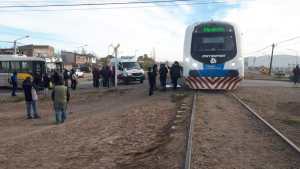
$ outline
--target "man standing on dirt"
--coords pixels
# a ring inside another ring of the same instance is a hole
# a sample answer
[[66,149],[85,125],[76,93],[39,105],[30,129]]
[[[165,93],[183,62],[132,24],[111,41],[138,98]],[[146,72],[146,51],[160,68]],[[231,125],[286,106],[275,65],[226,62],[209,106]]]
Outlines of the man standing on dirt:
[[52,83],[55,85],[58,83],[59,75],[57,71],[54,71],[54,72],[51,78]]
[[294,81],[295,86],[298,82],[300,77],[300,69],[298,64],[293,70],[294,80]]
[[63,123],[66,119],[67,115],[66,111],[68,102],[69,102],[70,97],[70,93],[68,87],[64,86],[63,81],[61,78],[58,82],[58,83],[54,88],[52,92],[52,100],[54,104],[55,115],[56,123],[57,124]]
[[99,84],[100,74],[99,69],[96,67],[95,67],[92,72],[93,78],[93,87],[95,88],[99,88]]
[[102,69],[101,71],[101,75],[103,79],[103,87],[105,87],[109,88],[110,86],[110,81],[112,74],[111,70],[110,70],[109,66],[105,65]]
[[69,85],[69,81],[68,83],[70,76],[69,78],[69,73],[67,69],[65,69],[63,73],[64,82],[66,87],[70,87],[67,85]]
[[181,73],[182,69],[177,61],[176,60],[170,69],[170,73],[171,79],[173,85],[173,89],[176,90],[177,88],[177,82],[181,75]]
[[[30,77],[27,77],[23,82],[23,87],[26,104],[27,114],[27,119],[38,118],[39,118],[39,116],[37,112],[37,108],[36,104],[37,100],[37,96],[35,88],[34,88]],[[33,110],[33,117],[31,114],[32,111],[30,110]]]
[[12,92],[11,96],[16,96],[17,84],[17,72],[14,72],[12,76],[11,77],[10,81],[11,81],[12,88]]
[[168,71],[167,66],[166,68],[165,64],[161,64],[160,67],[159,71],[160,77],[160,82],[162,90],[162,91],[166,91],[166,83]]
[[149,96],[153,95],[155,84],[155,77],[156,79],[155,74],[153,71],[153,67],[149,67],[148,69],[148,73],[149,87]]
[[154,80],[154,90],[156,90],[157,89],[156,84],[157,75],[158,71],[158,67],[157,64],[154,64],[153,67],[153,73],[155,77]]
[[77,82],[77,76],[74,69],[71,70],[71,76],[70,74],[71,78],[71,88],[74,90],[76,90]]

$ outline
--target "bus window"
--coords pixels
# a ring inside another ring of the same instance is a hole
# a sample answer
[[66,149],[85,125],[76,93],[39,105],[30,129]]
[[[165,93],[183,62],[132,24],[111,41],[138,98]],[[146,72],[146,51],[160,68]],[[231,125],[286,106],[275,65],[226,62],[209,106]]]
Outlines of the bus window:
[[30,62],[22,61],[21,64],[21,68],[22,72],[27,72],[32,73],[32,63]]
[[13,71],[20,72],[21,68],[20,63],[19,61],[11,61],[11,70]]
[[46,70],[45,65],[43,62],[33,62],[33,72],[34,74],[38,74],[41,75],[45,73],[45,68]]
[[0,73],[8,73],[10,69],[9,66],[9,62],[7,61],[2,61],[1,64],[0,69]]

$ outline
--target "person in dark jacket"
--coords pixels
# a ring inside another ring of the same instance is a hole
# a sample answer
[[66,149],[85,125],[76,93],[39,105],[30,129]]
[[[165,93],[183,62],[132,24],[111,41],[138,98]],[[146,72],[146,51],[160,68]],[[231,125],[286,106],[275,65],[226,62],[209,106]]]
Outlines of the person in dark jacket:
[[161,87],[163,91],[166,91],[166,82],[167,78],[168,70],[165,64],[161,64],[160,67],[159,71],[160,77],[160,81]]
[[109,66],[104,66],[101,71],[101,75],[103,79],[103,85],[104,87],[108,87],[109,88],[110,86],[109,82],[111,78],[112,74],[111,70],[110,70]]
[[71,72],[70,76],[71,78],[71,88],[74,90],[76,90],[77,84],[77,76],[74,69],[72,69]]
[[46,88],[49,89],[50,87],[50,79],[48,75],[48,73],[45,73],[43,77],[43,86],[46,90]]
[[[27,119],[35,118],[39,118],[39,116],[37,112],[37,108],[36,104],[37,100],[36,90],[33,87],[33,83],[32,85],[31,79],[32,78],[28,77],[23,81],[23,88],[26,104],[27,115]],[[33,114],[32,116],[32,112],[33,110]]]
[[100,74],[99,69],[95,67],[92,72],[93,78],[93,87],[98,88],[99,88],[99,84]]
[[181,75],[181,73],[182,69],[177,61],[176,60],[172,66],[171,65],[170,71],[170,75],[173,86],[173,89],[176,90],[177,88],[177,84],[178,84],[177,82]]
[[149,88],[149,96],[153,95],[154,91],[155,81],[155,72],[154,74],[153,69],[154,68],[150,67],[148,69],[148,74]]
[[68,87],[69,87],[69,78],[70,80],[69,73],[69,72],[66,68],[63,73],[64,83],[65,86]]
[[48,93],[48,89],[50,89],[50,79],[47,73],[45,73],[42,78],[43,86],[44,94],[47,95]]
[[10,79],[12,86],[12,91],[11,96],[16,96],[17,84],[17,72],[14,72],[11,77]]
[[52,100],[54,105],[56,124],[58,124],[62,123],[66,120],[67,116],[66,109],[67,109],[67,105],[70,99],[70,93],[68,87],[65,86],[63,82],[62,78],[60,78],[57,84],[54,88],[52,92]]
[[158,72],[158,68],[157,64],[154,64],[153,67],[153,72],[155,77],[154,80],[154,89],[156,90],[157,89],[156,85],[156,81]]
[[55,85],[57,85],[59,81],[59,75],[57,71],[54,71],[54,73],[51,78],[52,83]]
[[294,82],[295,86],[298,82],[300,77],[300,69],[298,65],[293,69],[294,80],[293,78]]
[[33,76],[33,82],[32,83],[35,88],[35,89],[39,90],[41,86],[40,87],[41,82],[41,78],[39,74],[35,73]]

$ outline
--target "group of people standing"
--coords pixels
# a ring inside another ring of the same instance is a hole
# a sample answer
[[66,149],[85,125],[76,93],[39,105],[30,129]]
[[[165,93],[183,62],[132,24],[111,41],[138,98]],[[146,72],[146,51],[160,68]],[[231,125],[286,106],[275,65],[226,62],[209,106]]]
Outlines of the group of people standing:
[[102,79],[102,86],[105,87],[109,88],[114,82],[114,68],[111,69],[107,64],[100,69],[98,67],[94,67],[92,72],[93,78],[93,87],[95,88],[99,88],[100,86],[100,79]]
[[[34,74],[31,78],[31,76],[26,77],[22,84],[26,106],[26,111],[27,119],[36,119],[41,118],[40,114],[37,107],[38,99],[37,92],[41,90],[48,91],[48,89],[52,89],[51,97],[53,102],[53,106],[55,114],[55,119],[57,124],[62,123],[66,120],[67,114],[67,106],[70,99],[70,94],[68,84],[69,79],[71,79],[71,85],[72,89],[76,90],[77,79],[74,77],[66,78],[65,73],[62,75],[55,71],[50,78],[47,72],[43,75]],[[16,90],[18,86],[17,76],[17,72],[14,72],[10,79],[13,88],[12,92],[12,96],[16,96]],[[71,71],[71,76],[75,75],[74,71]]]
[[168,73],[170,74],[171,82],[173,85],[173,89],[176,90],[178,85],[178,79],[181,77],[182,73],[182,68],[178,62],[176,60],[173,65],[170,67],[169,67],[165,64],[160,64],[159,70],[157,64],[155,64],[151,67],[148,68],[148,72],[149,88],[149,96],[153,95],[154,91],[155,90],[157,89],[156,84],[157,75],[159,74],[159,77],[161,89],[162,91],[166,91],[166,88]]

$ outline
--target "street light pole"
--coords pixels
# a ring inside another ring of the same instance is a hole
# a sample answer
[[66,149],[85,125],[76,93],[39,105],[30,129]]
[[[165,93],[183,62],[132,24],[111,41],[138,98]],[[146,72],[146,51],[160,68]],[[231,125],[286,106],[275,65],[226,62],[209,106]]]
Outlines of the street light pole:
[[118,59],[118,49],[120,46],[120,44],[118,44],[118,45],[114,47],[115,59],[115,88],[117,88],[117,85],[118,81],[117,76],[118,65],[117,61],[118,63],[117,57]]
[[16,39],[13,41],[14,45],[14,50],[13,55],[16,55],[17,53],[17,41],[27,38],[29,38],[29,35],[26,35],[26,36]]
[[108,55],[110,55],[110,48],[114,46],[111,44],[108,46]]

